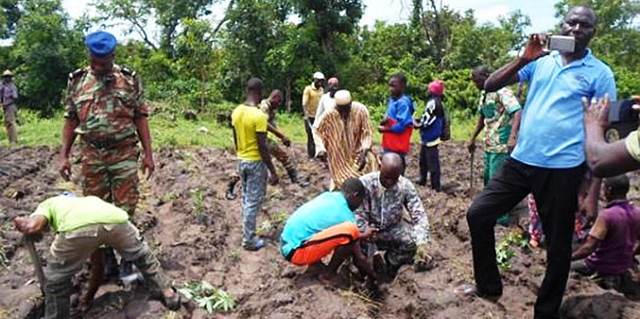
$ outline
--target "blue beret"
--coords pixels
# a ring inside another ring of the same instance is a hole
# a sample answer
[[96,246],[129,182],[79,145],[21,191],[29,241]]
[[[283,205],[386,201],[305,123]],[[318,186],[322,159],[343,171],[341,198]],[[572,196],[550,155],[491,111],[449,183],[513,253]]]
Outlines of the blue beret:
[[98,31],[90,34],[85,37],[85,42],[88,49],[91,55],[98,56],[105,56],[111,54],[115,49],[117,42],[116,38],[111,34],[107,32],[102,31]]

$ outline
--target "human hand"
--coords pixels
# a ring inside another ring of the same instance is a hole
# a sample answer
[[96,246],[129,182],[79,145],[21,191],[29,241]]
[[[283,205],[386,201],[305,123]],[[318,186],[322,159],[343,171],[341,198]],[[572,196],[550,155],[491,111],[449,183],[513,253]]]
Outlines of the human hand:
[[388,132],[391,130],[385,126],[379,126],[378,129],[379,132],[382,133]]
[[281,140],[283,144],[287,147],[290,147],[291,145],[291,141],[288,137],[284,136]]
[[28,216],[18,216],[14,218],[14,224],[17,229],[22,233],[26,235],[31,239],[38,242],[40,236],[38,236],[43,228],[42,221],[36,218],[32,218]]
[[385,126],[389,120],[389,117],[386,115],[384,115],[380,123],[381,126]]
[[71,164],[69,158],[64,156],[60,156],[59,161],[59,173],[61,176],[65,181],[69,181],[71,176]]
[[434,265],[434,262],[433,257],[427,254],[426,244],[422,244],[417,246],[415,265],[415,270],[419,272],[424,271],[426,271],[432,269]]
[[366,164],[366,151],[361,151],[359,155],[357,160],[358,166],[358,171],[362,171],[364,168]]
[[155,169],[155,165],[151,154],[147,155],[145,155],[143,159],[143,171],[146,176],[147,180],[149,180],[151,176]]
[[471,141],[467,144],[467,148],[469,152],[470,153],[474,153],[476,147],[475,142],[475,141],[471,140],[473,141]]
[[608,118],[609,112],[610,98],[608,94],[605,94],[605,97],[599,100],[596,98],[594,98],[590,101],[585,97],[582,98],[582,102],[584,110],[584,117],[585,127],[594,126],[602,128],[603,130],[606,129],[609,124]]
[[528,63],[534,61],[543,56],[544,56],[550,53],[545,51],[543,48],[543,44],[546,40],[547,36],[544,34],[532,34],[530,37],[523,54],[521,57],[524,61]]
[[321,151],[321,153],[320,151],[316,157],[322,161],[325,162],[327,161],[327,152],[323,151]]

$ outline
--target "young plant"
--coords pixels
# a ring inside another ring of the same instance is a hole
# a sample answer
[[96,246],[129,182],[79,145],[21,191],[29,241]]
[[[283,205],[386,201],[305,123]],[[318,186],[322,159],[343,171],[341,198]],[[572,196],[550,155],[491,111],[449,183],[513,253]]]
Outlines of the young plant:
[[190,192],[192,196],[193,200],[193,206],[194,214],[198,215],[204,213],[204,194],[203,190],[199,189],[191,189]]
[[256,234],[259,236],[265,235],[266,234],[271,231],[272,227],[273,229],[271,222],[268,220],[264,220],[266,221],[263,221],[259,228],[256,230]]
[[511,265],[509,262],[512,258],[517,256],[517,253],[514,247],[521,249],[526,249],[528,246],[528,242],[522,235],[519,231],[513,230],[507,233],[500,241],[496,246],[496,257],[498,264],[504,272],[505,271],[511,269]]
[[201,281],[199,282],[185,283],[183,288],[178,289],[178,292],[182,294],[186,298],[195,302],[200,307],[204,308],[207,312],[211,314],[218,311],[225,312],[231,312],[235,306],[235,302],[232,296],[224,290],[214,287],[206,281]]

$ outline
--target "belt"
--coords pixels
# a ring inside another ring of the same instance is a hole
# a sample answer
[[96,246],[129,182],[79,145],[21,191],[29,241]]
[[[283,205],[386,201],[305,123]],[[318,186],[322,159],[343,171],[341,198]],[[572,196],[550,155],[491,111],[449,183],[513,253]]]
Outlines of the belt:
[[94,148],[99,149],[107,150],[119,148],[126,146],[131,146],[137,144],[138,140],[134,134],[123,139],[117,140],[113,139],[109,139],[98,141],[90,141],[84,138],[83,140],[86,144]]

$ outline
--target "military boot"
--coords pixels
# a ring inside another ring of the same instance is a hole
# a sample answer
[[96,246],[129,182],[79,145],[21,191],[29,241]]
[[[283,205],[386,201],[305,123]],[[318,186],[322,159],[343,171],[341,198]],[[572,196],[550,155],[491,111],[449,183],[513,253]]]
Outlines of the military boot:
[[291,183],[295,184],[299,183],[298,177],[297,175],[297,171],[294,169],[289,169],[288,168],[287,173],[291,181]]

